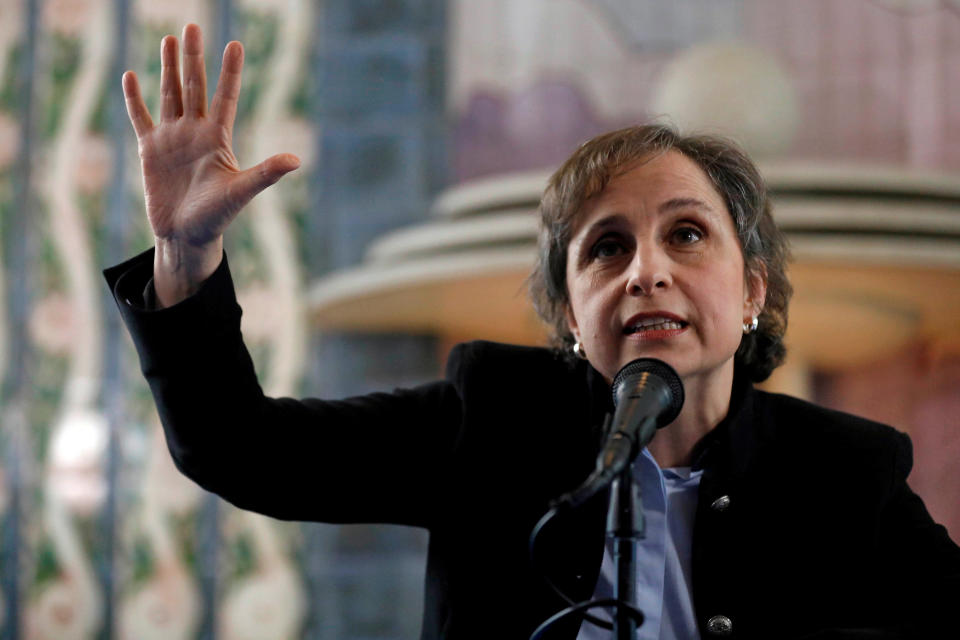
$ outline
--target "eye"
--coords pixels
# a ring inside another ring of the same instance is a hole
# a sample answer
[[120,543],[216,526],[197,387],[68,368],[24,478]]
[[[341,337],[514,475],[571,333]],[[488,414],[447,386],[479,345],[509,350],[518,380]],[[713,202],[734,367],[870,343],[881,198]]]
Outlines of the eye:
[[595,243],[590,251],[593,258],[610,258],[621,254],[624,250],[623,244],[617,238],[609,236],[604,236]]
[[703,234],[698,228],[687,226],[682,226],[672,231],[671,238],[672,242],[682,245],[686,245],[693,244],[702,240],[703,238]]

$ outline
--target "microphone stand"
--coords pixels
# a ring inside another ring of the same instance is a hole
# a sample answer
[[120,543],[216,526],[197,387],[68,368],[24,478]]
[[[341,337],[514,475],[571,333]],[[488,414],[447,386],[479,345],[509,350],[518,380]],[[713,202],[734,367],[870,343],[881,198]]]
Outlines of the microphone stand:
[[[644,536],[644,522],[639,489],[632,481],[630,464],[637,450],[629,439],[619,434],[613,438],[615,444],[598,463],[598,468],[580,488],[557,499],[548,511],[533,528],[528,544],[531,562],[536,567],[535,544],[539,533],[548,522],[559,513],[578,507],[606,485],[611,487],[606,529],[607,537],[614,538],[614,557],[618,568],[613,597],[597,599],[576,603],[565,594],[545,575],[546,583],[570,606],[554,614],[538,626],[530,636],[530,640],[538,640],[555,624],[568,617],[575,615],[596,626],[613,629],[617,640],[635,640],[635,632],[645,617],[632,603],[636,598],[635,569],[636,564],[634,541]],[[600,607],[613,607],[616,611],[613,624],[591,616],[587,611]],[[646,430],[641,433],[647,443],[652,436],[654,421],[646,420],[643,425]],[[612,464],[616,464],[619,471],[612,471],[605,481],[601,468],[606,470]],[[605,419],[603,431],[609,433],[612,419],[609,413]]]
[[[614,401],[617,408],[615,419],[618,431],[610,438],[604,448],[604,455],[610,454],[622,461],[623,446],[611,447],[623,435],[631,444],[626,463],[612,481],[607,522],[607,536],[613,539],[617,578],[614,587],[614,600],[633,608],[637,595],[636,572],[636,542],[646,536],[639,483],[632,481],[632,463],[654,436],[657,428],[673,421],[681,410],[684,399],[683,384],[676,372],[668,365],[658,360],[642,358],[625,365],[617,374],[614,381]],[[615,640],[635,640],[637,622],[625,606],[617,606],[613,626]],[[624,406],[629,408],[620,416]]]
[[[614,599],[632,606],[635,602],[637,593],[636,574],[636,542],[645,537],[645,523],[643,514],[640,487],[633,480],[630,464],[612,482],[607,519],[607,536],[613,539],[614,557],[616,568],[616,581],[614,585]],[[614,640],[636,640],[637,620],[623,607],[617,607],[613,622]]]
[[642,624],[643,614],[634,605],[637,596],[636,573],[636,542],[646,536],[639,484],[633,482],[631,463],[653,437],[657,428],[673,421],[681,410],[684,398],[683,384],[676,372],[664,362],[648,358],[640,358],[625,365],[613,380],[614,400],[617,410],[612,422],[608,414],[603,430],[607,436],[594,470],[580,487],[552,502],[549,510],[534,527],[529,540],[530,557],[536,567],[534,552],[536,538],[543,526],[562,510],[575,509],[604,487],[611,485],[610,500],[607,518],[607,537],[612,538],[617,577],[612,598],[575,603],[545,576],[546,581],[560,597],[571,605],[547,619],[531,634],[531,640],[538,640],[545,631],[558,621],[572,615],[579,615],[592,624],[606,628],[608,624],[585,613],[589,609],[600,606],[612,606],[616,609],[612,626],[616,640],[635,640],[636,628]]

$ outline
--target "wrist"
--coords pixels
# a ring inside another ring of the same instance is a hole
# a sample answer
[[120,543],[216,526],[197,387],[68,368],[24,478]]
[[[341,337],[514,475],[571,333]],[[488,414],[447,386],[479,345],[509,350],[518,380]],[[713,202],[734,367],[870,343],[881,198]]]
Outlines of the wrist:
[[222,260],[223,250],[222,236],[218,236],[215,240],[200,246],[190,244],[186,242],[167,238],[155,238],[154,275],[154,287],[158,306],[162,308],[171,306],[194,294],[216,270]]

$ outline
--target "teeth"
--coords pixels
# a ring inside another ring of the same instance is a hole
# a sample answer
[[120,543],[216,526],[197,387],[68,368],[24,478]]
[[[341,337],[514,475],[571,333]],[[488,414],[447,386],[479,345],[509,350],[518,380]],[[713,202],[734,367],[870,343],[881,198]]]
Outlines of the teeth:
[[662,317],[650,317],[637,322],[635,326],[639,328],[652,326],[654,325],[661,324],[667,322],[671,322],[667,319]]
[[652,319],[650,320],[642,321],[630,328],[630,333],[641,331],[674,330],[683,328],[681,322],[665,320]]

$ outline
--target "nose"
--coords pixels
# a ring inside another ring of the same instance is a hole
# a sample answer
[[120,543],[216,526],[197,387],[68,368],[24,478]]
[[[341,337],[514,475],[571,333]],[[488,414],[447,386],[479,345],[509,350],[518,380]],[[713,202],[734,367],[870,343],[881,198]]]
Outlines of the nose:
[[638,247],[631,261],[626,281],[626,290],[629,295],[639,296],[644,295],[648,296],[652,295],[658,290],[664,290],[670,287],[672,280],[668,258],[659,249],[646,247],[642,249]]

